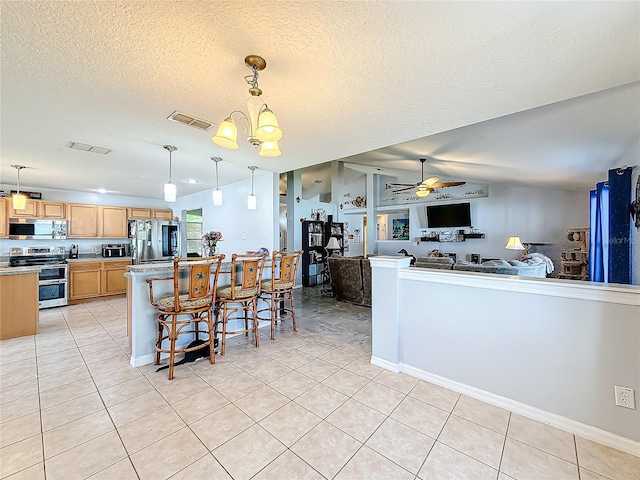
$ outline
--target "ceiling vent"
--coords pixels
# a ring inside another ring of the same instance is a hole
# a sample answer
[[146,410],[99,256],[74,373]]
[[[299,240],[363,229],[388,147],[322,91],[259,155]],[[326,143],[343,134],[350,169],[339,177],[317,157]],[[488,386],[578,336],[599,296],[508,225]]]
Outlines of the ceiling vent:
[[167,119],[173,121],[180,123],[202,130],[206,131],[211,129],[215,124],[206,120],[193,116],[178,111],[174,111]]
[[111,152],[111,150],[106,148],[89,145],[75,142],[69,142],[67,145],[68,148],[95,153],[103,154],[107,154]]

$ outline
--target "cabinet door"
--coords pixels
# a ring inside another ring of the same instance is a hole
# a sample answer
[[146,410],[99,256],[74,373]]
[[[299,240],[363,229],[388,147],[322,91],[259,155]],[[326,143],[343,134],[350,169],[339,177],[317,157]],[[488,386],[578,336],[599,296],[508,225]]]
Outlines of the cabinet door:
[[[101,293],[107,295],[125,293],[126,291],[126,279],[124,275],[126,272],[126,265],[124,265],[120,262],[103,262],[104,267],[102,274],[102,278]],[[127,262],[128,265],[131,262]]]
[[94,205],[72,204],[68,204],[68,217],[69,221],[68,230],[68,237],[97,237],[98,231],[97,211],[98,207]]
[[127,209],[127,213],[128,219],[140,219],[145,220],[153,218],[153,213],[152,209],[142,208],[133,208],[131,207]]
[[99,223],[98,236],[102,237],[123,238],[127,238],[127,209],[124,207],[98,206],[98,215]]
[[99,262],[81,262],[79,263],[71,263],[69,275],[70,285],[70,291],[69,296],[70,300],[99,296],[101,293],[101,271]]
[[39,202],[36,200],[27,199],[26,202],[25,209],[19,210],[14,210],[10,204],[9,213],[9,218],[37,218],[38,214],[37,207]]
[[4,238],[8,237],[8,219],[7,215],[8,205],[8,200],[5,198],[0,198],[0,238]]
[[172,220],[173,214],[171,209],[166,209],[168,210],[154,210],[154,219],[169,221]]
[[43,218],[65,219],[65,212],[64,203],[56,202],[48,202],[44,201],[39,204],[40,207],[39,216]]

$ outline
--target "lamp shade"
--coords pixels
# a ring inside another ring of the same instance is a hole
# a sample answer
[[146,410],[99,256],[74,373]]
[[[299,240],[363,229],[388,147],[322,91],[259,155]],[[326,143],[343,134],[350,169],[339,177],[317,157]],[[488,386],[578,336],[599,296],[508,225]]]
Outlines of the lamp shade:
[[256,210],[257,206],[257,198],[252,192],[247,198],[247,206],[249,210]]
[[170,182],[164,184],[163,190],[164,196],[164,201],[172,203],[177,201],[176,200],[177,190],[176,185]]
[[327,250],[338,250],[341,248],[340,245],[335,237],[331,237],[329,240],[328,244],[326,246]]
[[277,140],[274,142],[266,141],[261,144],[261,148],[258,154],[263,157],[278,157],[283,153],[279,149]]
[[212,191],[212,196],[213,206],[222,206],[223,204],[223,193],[220,189],[216,188],[216,189]]
[[507,243],[505,247],[505,249],[516,250],[525,250],[525,248],[522,243],[519,237],[520,236],[510,236]]
[[213,142],[220,146],[224,148],[231,149],[238,149],[237,136],[237,127],[235,123],[230,116],[221,123],[218,129],[217,133],[212,139]]
[[256,131],[256,136],[264,142],[276,142],[282,138],[282,132],[279,128],[276,116],[266,105],[260,114],[258,120],[258,127]]
[[20,193],[16,193],[12,195],[12,206],[14,210],[24,210],[26,207],[26,196]]

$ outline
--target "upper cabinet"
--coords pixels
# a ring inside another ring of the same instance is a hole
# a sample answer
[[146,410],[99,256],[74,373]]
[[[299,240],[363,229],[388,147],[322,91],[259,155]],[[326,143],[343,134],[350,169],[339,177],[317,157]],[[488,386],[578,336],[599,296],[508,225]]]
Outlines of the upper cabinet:
[[61,202],[40,201],[38,200],[27,199],[26,202],[25,209],[19,210],[15,210],[9,203],[9,218],[41,218],[64,219],[65,218],[65,204]]
[[103,206],[99,206],[97,211],[98,219],[98,237],[125,238],[128,236],[127,227],[127,207]]
[[8,200],[5,198],[0,198],[0,238],[4,238],[8,237],[8,219],[7,215],[8,205]]
[[171,209],[167,209],[161,210],[158,209],[153,211],[154,215],[153,218],[159,220],[164,220],[168,221],[172,220],[173,216],[173,213]]
[[68,212],[68,237],[97,237],[98,233],[98,225],[97,214],[98,208],[96,205],[74,204],[67,204]]
[[148,208],[131,208],[131,207],[127,209],[127,213],[128,219],[136,219],[145,220],[153,218],[153,210]]

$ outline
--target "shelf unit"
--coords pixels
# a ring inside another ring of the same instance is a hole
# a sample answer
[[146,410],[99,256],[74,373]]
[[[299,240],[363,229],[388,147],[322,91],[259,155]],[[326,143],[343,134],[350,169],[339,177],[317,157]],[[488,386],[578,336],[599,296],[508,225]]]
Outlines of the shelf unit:
[[326,246],[332,236],[336,239],[341,248],[333,252],[343,255],[344,251],[344,224],[340,222],[333,222],[331,215],[328,222],[309,220],[302,221],[302,247],[303,251],[302,260],[302,278],[303,286],[307,287],[325,284],[328,278],[327,253]]

